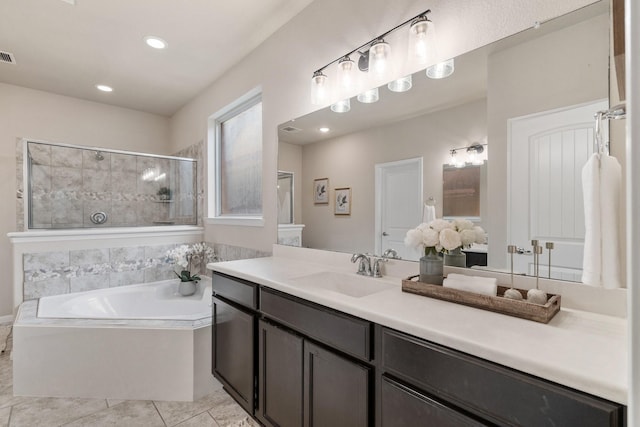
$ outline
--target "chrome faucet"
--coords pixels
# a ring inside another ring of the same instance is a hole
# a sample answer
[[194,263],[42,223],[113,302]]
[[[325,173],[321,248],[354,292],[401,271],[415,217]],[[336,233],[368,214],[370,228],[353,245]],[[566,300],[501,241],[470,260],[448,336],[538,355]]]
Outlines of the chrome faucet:
[[397,251],[394,249],[390,248],[386,250],[385,251],[382,256],[383,258],[392,259],[396,259],[398,260],[402,258],[400,256],[399,258]]
[[388,260],[389,259],[383,256],[382,258],[376,258],[374,262],[371,276],[374,277],[378,278],[382,277],[382,272],[381,268],[382,268],[381,264],[387,262]]
[[371,265],[371,261],[369,257],[365,254],[359,254],[357,253],[352,255],[351,262],[354,263],[359,260],[358,269],[357,274],[361,275],[370,276],[372,275]]
[[[364,254],[360,253],[360,254],[357,253],[352,255],[351,262],[354,263],[359,260],[359,262],[357,274],[372,277],[378,278],[382,277],[381,265],[389,260],[385,257],[379,257],[375,255]],[[373,265],[371,258],[374,258]]]

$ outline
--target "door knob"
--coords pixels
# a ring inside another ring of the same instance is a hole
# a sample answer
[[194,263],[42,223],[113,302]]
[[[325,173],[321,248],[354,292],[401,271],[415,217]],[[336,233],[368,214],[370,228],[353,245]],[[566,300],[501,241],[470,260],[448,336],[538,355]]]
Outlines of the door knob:
[[390,235],[386,232],[382,232],[382,236],[387,236]]

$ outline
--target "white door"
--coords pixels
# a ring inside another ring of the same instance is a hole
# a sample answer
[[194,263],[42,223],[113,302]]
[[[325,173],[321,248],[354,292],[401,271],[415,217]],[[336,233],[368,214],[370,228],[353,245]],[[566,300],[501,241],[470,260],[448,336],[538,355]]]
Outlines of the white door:
[[423,159],[421,157],[407,160],[379,164],[375,164],[376,187],[375,200],[375,217],[376,231],[375,248],[376,254],[381,255],[386,249],[393,249],[397,251],[398,255],[404,259],[418,260],[421,252],[404,246],[404,238],[408,230],[417,226],[421,222],[422,208]]
[[[514,257],[514,271],[534,275],[533,257],[531,253],[531,240],[537,239],[544,248],[540,260],[540,277],[549,277],[549,251],[544,247],[546,242],[553,242],[555,247],[551,252],[551,277],[564,280],[581,281],[585,227],[581,170],[594,149],[594,113],[608,108],[608,102],[605,100],[512,119],[508,122],[509,134],[509,242],[526,251]],[[608,130],[603,128],[603,139],[607,140]]]

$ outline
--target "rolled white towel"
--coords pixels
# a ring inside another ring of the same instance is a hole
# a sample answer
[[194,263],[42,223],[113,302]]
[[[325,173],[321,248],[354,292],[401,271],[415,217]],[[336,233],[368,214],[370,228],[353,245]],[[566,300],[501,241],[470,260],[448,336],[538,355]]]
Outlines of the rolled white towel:
[[459,281],[469,281],[485,283],[490,284],[497,285],[497,278],[477,276],[459,274],[455,273],[448,273],[447,278],[453,279]]
[[443,286],[450,288],[484,295],[493,296],[497,296],[497,285],[494,281],[494,283],[484,281],[470,280],[459,280],[449,277],[450,275],[443,281]]

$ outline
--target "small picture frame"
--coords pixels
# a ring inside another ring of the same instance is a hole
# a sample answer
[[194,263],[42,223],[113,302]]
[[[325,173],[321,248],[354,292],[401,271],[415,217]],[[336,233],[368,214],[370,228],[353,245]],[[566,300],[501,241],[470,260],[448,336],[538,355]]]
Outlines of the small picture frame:
[[318,179],[314,179],[314,183],[313,188],[314,194],[313,196],[314,204],[329,204],[329,178],[320,178]]
[[351,187],[345,187],[343,188],[335,188],[335,195],[334,199],[335,203],[334,212],[335,215],[351,215]]

